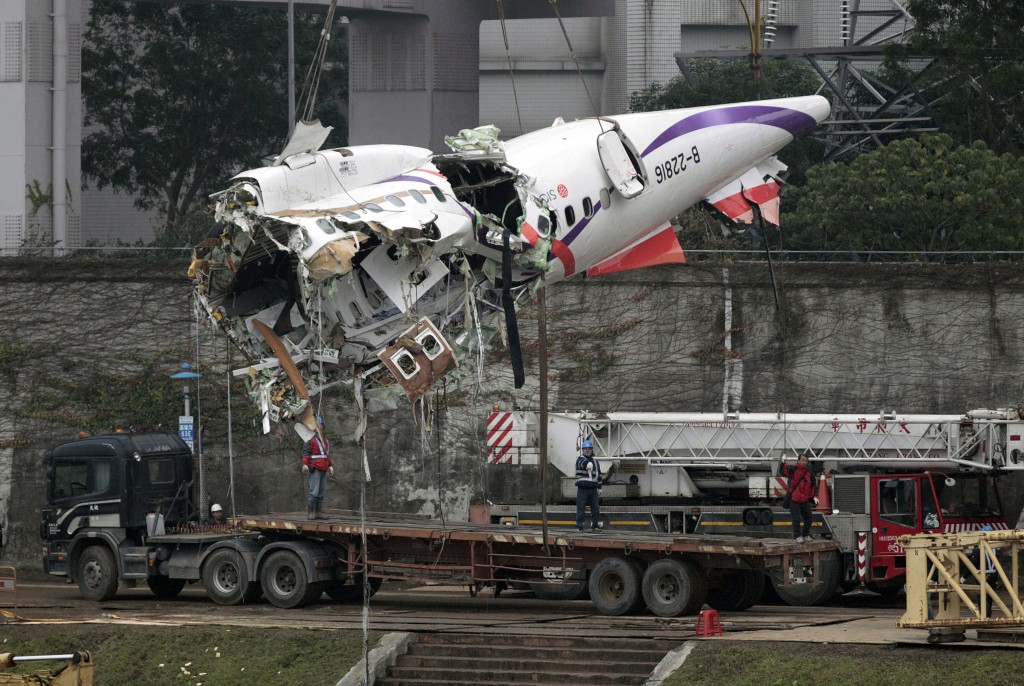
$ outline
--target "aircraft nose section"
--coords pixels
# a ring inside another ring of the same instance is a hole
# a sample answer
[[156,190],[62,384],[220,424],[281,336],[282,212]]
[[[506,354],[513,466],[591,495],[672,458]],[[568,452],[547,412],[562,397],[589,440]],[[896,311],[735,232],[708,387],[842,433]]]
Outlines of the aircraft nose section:
[[825,98],[818,95],[801,98],[803,103],[800,109],[815,119],[815,121],[819,124],[826,120],[829,116],[831,112],[831,107],[829,101]]

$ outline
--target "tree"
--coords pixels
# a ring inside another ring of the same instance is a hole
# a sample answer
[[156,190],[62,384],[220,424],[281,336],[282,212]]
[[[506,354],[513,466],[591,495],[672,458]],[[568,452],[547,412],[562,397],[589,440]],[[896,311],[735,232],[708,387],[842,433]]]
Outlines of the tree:
[[664,84],[654,83],[646,88],[631,94],[629,109],[633,112],[713,105],[732,102],[809,95],[817,91],[821,83],[812,70],[802,63],[786,60],[768,60],[762,64],[760,83],[755,81],[747,60],[690,59],[685,63],[685,73]]
[[[83,91],[86,108],[85,125],[93,130],[83,141],[83,173],[101,188],[109,186],[136,196],[139,209],[157,209],[165,218],[164,238],[194,243],[194,231],[198,212],[205,198],[241,169],[260,165],[261,158],[280,152],[287,130],[287,26],[284,12],[248,6],[170,5],[122,0],[96,0],[93,5],[83,52]],[[296,15],[296,63],[309,65],[323,19],[318,15]],[[321,87],[321,103],[348,90],[344,72],[329,71]],[[344,122],[336,108],[321,112],[325,122],[336,126],[332,144],[344,143]],[[334,40],[330,54],[343,54]],[[296,78],[301,86],[303,70]]]
[[923,135],[919,140],[903,139],[861,155],[850,163],[810,169],[805,186],[792,189],[793,200],[783,219],[786,248],[806,250],[895,251],[995,251],[1024,249],[1024,201],[1019,190],[1024,182],[1024,159],[1009,154],[997,155],[980,141],[970,146],[957,146],[949,135]]
[[[906,50],[895,51],[888,61],[889,73],[897,73],[900,68],[921,88],[926,101],[938,100],[934,113],[943,130],[963,145],[982,139],[996,152],[1021,153],[1024,149],[1024,6],[1019,0],[910,0],[906,7],[915,20],[915,29]],[[922,74],[913,69],[908,54],[938,54],[938,61]]]

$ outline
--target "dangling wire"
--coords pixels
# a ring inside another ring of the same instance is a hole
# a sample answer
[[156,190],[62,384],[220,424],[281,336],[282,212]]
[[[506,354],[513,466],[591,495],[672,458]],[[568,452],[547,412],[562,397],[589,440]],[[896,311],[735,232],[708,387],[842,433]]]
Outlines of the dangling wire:
[[503,0],[496,0],[498,9],[508,64],[511,83],[519,128],[520,136],[524,133],[518,100],[514,72],[506,26],[506,22],[503,5]]
[[314,118],[317,96],[328,46],[331,36],[331,29],[337,0],[332,0],[328,10],[324,26],[321,30],[320,40],[306,76],[299,99],[307,98],[306,102],[300,109],[302,113],[299,120],[310,121]]
[[586,93],[592,109],[594,116],[599,118],[600,114],[587,85],[567,31],[557,6],[557,0],[549,0],[554,11],[567,44],[569,51],[584,89]]
[[225,338],[226,349],[227,395],[227,442],[229,466],[229,493],[231,513],[232,517],[237,516],[235,502],[235,488],[233,458],[233,439],[231,386],[232,380],[232,370],[231,347],[230,339]]

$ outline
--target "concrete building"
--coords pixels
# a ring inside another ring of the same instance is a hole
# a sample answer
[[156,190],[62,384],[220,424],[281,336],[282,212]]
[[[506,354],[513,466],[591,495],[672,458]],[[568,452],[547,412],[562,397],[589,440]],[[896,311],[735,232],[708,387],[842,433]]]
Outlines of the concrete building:
[[52,247],[56,254],[81,242],[81,43],[83,31],[80,0],[6,0],[0,4],[0,172],[0,254],[13,254],[26,245]]
[[[557,4],[562,20],[555,18],[548,0],[505,0],[501,22],[496,3],[479,0],[339,0],[337,14],[348,18],[350,54],[349,142],[353,143],[398,142],[444,150],[443,136],[484,123],[497,124],[506,138],[549,125],[557,116],[566,119],[625,112],[630,94],[655,82],[666,82],[679,74],[675,52],[749,49],[748,23],[739,0],[563,0]],[[103,245],[153,239],[154,217],[134,210],[131,197],[81,187],[81,46],[90,0],[3,0],[0,9],[0,160],[0,255],[16,254],[26,246],[53,246],[55,253],[90,242]],[[890,9],[894,0],[764,0],[765,45],[786,48],[842,44],[850,38],[852,10]],[[286,8],[285,0],[219,0]],[[329,4],[329,0],[296,0],[294,7],[306,10]]]

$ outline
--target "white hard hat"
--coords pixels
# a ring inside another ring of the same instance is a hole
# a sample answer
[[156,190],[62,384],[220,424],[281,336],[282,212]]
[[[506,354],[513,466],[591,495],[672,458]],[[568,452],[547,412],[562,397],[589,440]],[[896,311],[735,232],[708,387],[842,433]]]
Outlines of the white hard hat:
[[211,506],[211,512],[222,512],[222,507],[218,504],[216,503]]

